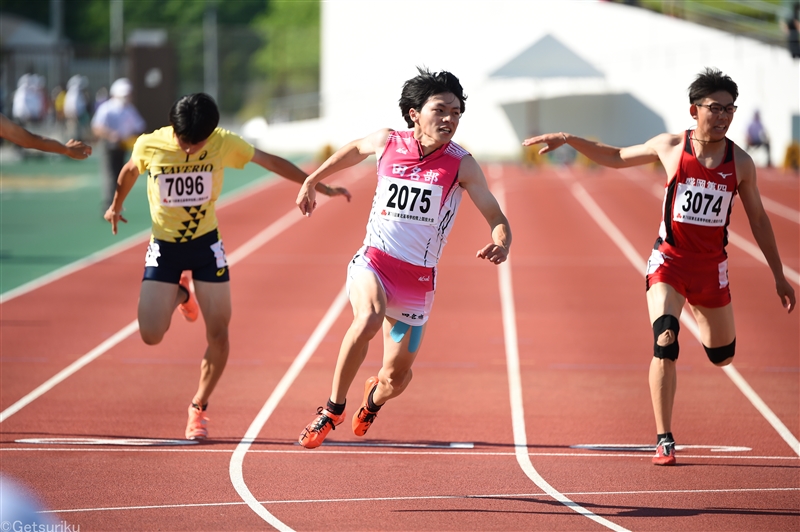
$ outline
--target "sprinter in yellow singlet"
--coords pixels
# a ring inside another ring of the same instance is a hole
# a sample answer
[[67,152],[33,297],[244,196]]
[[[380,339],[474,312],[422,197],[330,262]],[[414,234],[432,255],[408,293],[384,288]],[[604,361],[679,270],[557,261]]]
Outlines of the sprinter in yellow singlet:
[[[185,435],[188,440],[201,440],[208,437],[206,411],[209,398],[224,369],[229,353],[228,327],[231,315],[231,302],[228,265],[218,227],[214,206],[223,188],[224,167],[242,169],[249,161],[301,185],[308,175],[286,159],[256,149],[236,134],[218,127],[219,111],[213,99],[203,92],[182,97],[171,108],[169,117],[171,125],[138,137],[129,160],[119,174],[116,193],[104,217],[112,226],[112,233],[116,235],[119,221],[128,222],[122,215],[124,201],[140,174],[147,174],[147,190],[152,222],[152,236],[147,252],[138,308],[139,331],[147,345],[159,344],[169,327],[176,306],[188,321],[195,321],[201,311],[205,320],[208,345],[202,362],[199,385],[188,409],[189,416]],[[329,196],[343,195],[350,200],[350,194],[345,188],[319,184],[316,190]]]

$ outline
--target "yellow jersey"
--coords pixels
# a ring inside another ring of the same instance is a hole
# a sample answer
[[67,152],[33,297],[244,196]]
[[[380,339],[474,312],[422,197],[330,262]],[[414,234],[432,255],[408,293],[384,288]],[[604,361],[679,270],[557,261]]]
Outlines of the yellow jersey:
[[224,171],[226,167],[241,169],[252,159],[256,148],[234,133],[217,127],[201,150],[191,155],[181,150],[172,127],[168,126],[138,137],[132,149],[132,159],[142,174],[147,173],[147,190],[152,222],[152,230],[154,238],[171,242],[187,242],[216,229],[218,224],[215,212],[215,203],[223,189]]

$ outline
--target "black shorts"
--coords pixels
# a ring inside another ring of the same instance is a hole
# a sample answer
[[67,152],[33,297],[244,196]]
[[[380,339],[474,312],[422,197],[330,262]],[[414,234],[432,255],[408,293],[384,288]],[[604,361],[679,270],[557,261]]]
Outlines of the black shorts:
[[226,282],[230,279],[228,266],[222,242],[218,230],[214,230],[198,238],[184,243],[167,242],[152,237],[147,250],[143,280],[152,280],[170,283],[178,284],[182,271],[191,270],[193,279],[208,282]]

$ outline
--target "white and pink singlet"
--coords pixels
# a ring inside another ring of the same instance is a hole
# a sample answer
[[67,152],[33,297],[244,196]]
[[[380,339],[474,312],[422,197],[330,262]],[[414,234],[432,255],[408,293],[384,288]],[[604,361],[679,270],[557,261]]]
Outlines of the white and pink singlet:
[[378,162],[378,183],[363,245],[348,266],[348,290],[353,279],[364,269],[372,271],[378,278],[387,296],[386,315],[413,326],[421,326],[427,321],[433,305],[436,283],[436,268],[461,201],[462,189],[457,181],[461,159],[469,153],[455,143],[449,142],[423,158],[421,147],[411,132],[392,132],[389,136],[384,150]]
[[469,153],[454,142],[449,142],[423,158],[421,148],[412,131],[392,131],[389,136],[386,145],[377,165],[378,186],[374,197],[364,245],[378,249],[400,260],[418,266],[433,267],[437,265],[451,229],[462,197],[462,189],[457,181],[461,159]]

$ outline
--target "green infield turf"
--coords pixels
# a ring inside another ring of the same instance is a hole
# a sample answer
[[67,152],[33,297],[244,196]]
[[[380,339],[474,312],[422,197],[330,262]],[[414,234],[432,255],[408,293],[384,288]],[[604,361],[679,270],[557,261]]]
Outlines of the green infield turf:
[[[150,220],[146,194],[146,180],[141,176],[125,202],[127,224],[123,224],[117,237],[111,234],[110,225],[101,217],[107,206],[102,204],[100,158],[96,154],[83,161],[76,161],[60,156],[45,155],[29,156],[22,160],[8,156],[8,150],[0,154],[0,294],[105,248],[150,227]],[[251,163],[242,170],[226,170],[223,197],[257,180],[276,178],[261,167]]]

